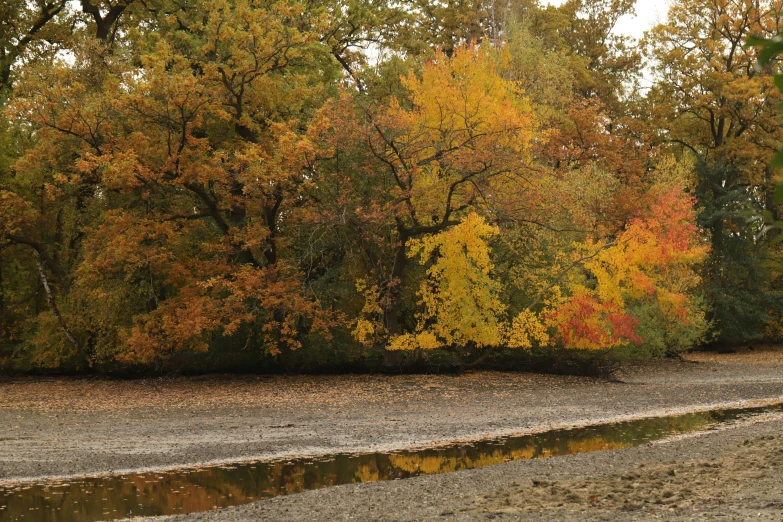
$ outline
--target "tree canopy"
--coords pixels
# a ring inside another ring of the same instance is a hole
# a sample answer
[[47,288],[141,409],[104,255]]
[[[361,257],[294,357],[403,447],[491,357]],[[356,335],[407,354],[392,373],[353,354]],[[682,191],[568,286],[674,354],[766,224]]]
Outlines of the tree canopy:
[[[643,357],[673,354],[707,342],[738,342],[779,335],[780,300],[775,298],[779,253],[759,220],[747,224],[749,211],[776,212],[773,195],[778,173],[769,161],[782,139],[774,61],[758,67],[758,50],[744,45],[749,34],[769,37],[779,30],[778,2],[675,0],[665,22],[651,30],[640,44],[613,31],[619,18],[634,11],[633,0],[569,1],[556,8],[532,0],[386,3],[373,0],[187,0],[42,2],[5,4],[0,39],[0,368],[117,371],[242,369],[397,368],[412,363],[474,365],[503,353],[575,350]],[[639,88],[644,74],[654,77],[652,89]]]

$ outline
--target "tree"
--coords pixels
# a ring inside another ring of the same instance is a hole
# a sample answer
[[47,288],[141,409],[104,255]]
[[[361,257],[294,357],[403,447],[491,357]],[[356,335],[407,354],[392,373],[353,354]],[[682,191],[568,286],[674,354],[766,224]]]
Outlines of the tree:
[[[53,61],[40,68],[30,68],[21,80],[14,109],[38,126],[39,142],[14,168],[30,181],[43,178],[52,210],[40,212],[40,218],[69,223],[59,239],[39,236],[31,222],[23,239],[5,233],[10,241],[61,249],[70,261],[61,281],[61,313],[83,349],[104,362],[118,356],[129,361],[160,361],[181,350],[203,350],[219,338],[237,335],[274,353],[298,347],[303,333],[314,330],[327,332],[328,312],[322,312],[316,300],[305,296],[296,264],[284,258],[285,228],[295,226],[295,211],[308,187],[303,162],[310,145],[298,136],[298,118],[305,118],[335,73],[320,42],[323,25],[303,23],[303,6],[293,2],[212,4],[206,21],[196,12],[180,12],[176,18],[159,20],[158,34],[129,34],[124,46],[134,52],[88,40],[74,49],[73,64]],[[304,66],[320,61],[324,67],[306,70]]]
[[[348,193],[340,197],[355,200],[356,210],[352,217],[365,228],[371,225],[386,227],[392,234],[383,234],[391,243],[382,249],[392,252],[390,269],[377,269],[374,275],[384,306],[383,327],[391,340],[407,332],[413,325],[400,324],[403,314],[400,291],[407,282],[409,241],[446,231],[460,224],[463,217],[493,190],[493,184],[502,179],[524,175],[536,124],[535,116],[526,101],[515,96],[513,84],[500,76],[496,56],[482,47],[462,47],[450,57],[441,51],[424,66],[420,77],[410,73],[402,82],[408,94],[406,99],[393,98],[379,106],[363,109],[365,122],[343,123],[335,119],[322,129],[330,138],[325,155],[332,159],[319,167],[348,175],[345,186]],[[347,127],[358,124],[362,141],[354,145],[338,142],[333,139],[342,135],[331,132],[334,126]],[[338,157],[355,157],[356,166],[337,165]],[[359,192],[368,183],[372,183],[363,194]],[[336,117],[335,112],[329,112],[329,121]],[[343,150],[359,146],[363,150]],[[341,110],[342,114],[351,115],[351,111]]]
[[776,107],[783,99],[775,87],[773,77],[777,65],[771,63],[762,68],[756,67],[759,52],[744,45],[748,35],[770,35],[776,33],[781,22],[781,4],[777,0],[760,2],[740,1],[702,3],[694,0],[680,0],[671,7],[667,23],[654,28],[646,39],[658,79],[649,93],[648,102],[660,140],[700,159],[698,193],[700,205],[705,208],[700,221],[712,235],[712,253],[705,272],[705,284],[715,326],[720,328],[719,341],[737,342],[762,336],[765,317],[771,303],[758,292],[772,276],[765,261],[768,255],[767,239],[758,234],[758,225],[745,229],[746,213],[775,212],[773,201],[775,172],[769,163],[783,135]]
[[[555,306],[549,317],[564,345],[568,347],[598,349],[632,343],[639,344],[650,343],[652,334],[661,336],[665,354],[690,347],[679,343],[667,331],[667,325],[690,324],[694,334],[689,336],[691,341],[698,341],[707,326],[703,312],[693,294],[700,282],[693,269],[703,262],[709,249],[701,241],[695,222],[694,201],[678,185],[660,184],[652,186],[647,198],[649,205],[642,214],[631,220],[611,242],[588,242],[582,245],[585,273],[572,278],[568,286],[571,295]],[[640,335],[638,311],[653,308],[664,324],[657,324],[657,332],[646,329],[644,338]]]
[[574,88],[582,98],[601,100],[613,118],[618,118],[626,114],[623,108],[626,90],[634,85],[642,68],[642,58],[632,39],[615,32],[616,25],[620,18],[634,13],[636,0],[603,0],[597,1],[569,0],[556,9],[551,7],[541,11],[539,25],[544,32],[554,33],[550,39],[556,47],[567,52],[571,59],[571,67],[575,80]]
[[723,159],[743,171],[747,181],[761,186],[769,181],[771,174],[767,166],[781,136],[783,128],[777,119],[775,107],[782,99],[774,86],[771,68],[757,69],[757,52],[743,45],[748,35],[772,35],[781,22],[781,4],[775,0],[762,2],[738,1],[705,3],[695,0],[680,0],[671,7],[667,23],[654,28],[647,37],[647,44],[653,60],[653,70],[659,77],[649,94],[650,106],[657,117],[654,121],[664,132],[663,138],[711,160]]
[[470,213],[457,225],[440,233],[409,241],[409,257],[419,257],[421,263],[430,265],[418,293],[422,309],[417,316],[416,334],[403,334],[391,340],[389,350],[431,349],[443,346],[466,346],[479,348],[499,345],[502,341],[501,324],[504,308],[499,298],[501,284],[491,277],[492,265],[487,240],[499,233],[499,229],[489,225],[475,213]]

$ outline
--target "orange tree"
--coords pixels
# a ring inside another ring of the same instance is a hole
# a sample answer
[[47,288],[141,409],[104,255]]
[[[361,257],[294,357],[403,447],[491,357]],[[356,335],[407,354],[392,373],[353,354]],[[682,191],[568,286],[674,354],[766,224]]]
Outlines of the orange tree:
[[[14,167],[22,185],[41,198],[39,204],[3,206],[4,238],[41,257],[49,274],[57,276],[58,321],[41,318],[30,334],[27,346],[45,360],[63,334],[88,361],[155,362],[183,350],[203,350],[220,337],[234,337],[275,352],[298,348],[301,336],[312,330],[326,333],[334,318],[302,289],[297,260],[285,258],[286,233],[297,226],[296,210],[309,187],[302,159],[310,146],[297,132],[336,75],[321,37],[330,20],[325,12],[308,12],[298,2],[249,2],[209,2],[202,6],[207,12],[184,10],[148,20],[156,31],[130,31],[111,46],[85,36],[74,46],[71,61],[52,59],[23,71],[12,106],[14,113],[36,127],[37,143]],[[68,354],[64,353],[48,362],[58,365]]]

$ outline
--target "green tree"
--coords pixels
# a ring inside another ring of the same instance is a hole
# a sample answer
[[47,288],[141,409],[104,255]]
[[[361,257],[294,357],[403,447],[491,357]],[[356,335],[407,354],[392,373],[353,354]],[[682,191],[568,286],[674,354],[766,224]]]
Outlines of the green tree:
[[770,316],[781,310],[780,302],[781,294],[769,287],[773,276],[769,266],[770,256],[769,247],[762,242],[763,223],[757,220],[749,221],[748,216],[756,211],[758,203],[743,182],[743,177],[739,169],[725,163],[708,163],[703,161],[696,167],[700,182],[695,191],[702,209],[699,215],[699,224],[710,233],[712,250],[711,255],[705,266],[704,284],[707,299],[711,306],[708,316],[718,334],[718,340],[731,344],[757,339],[763,336]]

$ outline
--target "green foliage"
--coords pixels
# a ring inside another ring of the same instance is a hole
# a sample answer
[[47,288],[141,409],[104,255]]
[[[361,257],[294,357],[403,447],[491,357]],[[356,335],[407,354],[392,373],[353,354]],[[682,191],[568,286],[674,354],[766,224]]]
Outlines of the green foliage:
[[724,163],[709,164],[703,161],[696,166],[700,181],[696,193],[703,209],[699,215],[699,224],[711,233],[712,254],[704,269],[704,282],[706,298],[710,306],[710,317],[716,333],[716,340],[725,343],[739,343],[763,337],[770,313],[781,309],[780,295],[768,288],[773,275],[768,264],[769,254],[767,248],[760,240],[763,229],[758,219],[748,218],[758,206],[757,196],[743,183],[741,174],[733,167]]
[[688,321],[673,321],[661,312],[661,308],[650,303],[641,303],[631,307],[633,311],[633,316],[639,320],[637,331],[642,339],[642,343],[618,347],[614,349],[614,353],[621,358],[637,359],[656,358],[675,355],[690,350],[695,346],[699,346],[706,341],[705,334],[708,329],[705,316],[706,305],[699,302],[697,306],[701,313],[695,314],[693,319]]
[[[779,57],[783,52],[783,35],[778,34],[768,38],[758,35],[749,35],[746,42],[748,47],[759,47],[761,51],[758,56],[758,68],[768,68],[779,61]],[[777,244],[783,241],[783,233],[779,232],[783,227],[783,221],[779,221],[777,217],[769,208],[759,214],[769,229],[778,231],[771,239],[771,244]],[[779,206],[783,204],[783,184],[778,184],[775,188],[772,203]],[[783,148],[779,148],[772,161],[772,165],[783,168]],[[775,88],[783,95],[783,74],[774,74]],[[782,105],[778,105],[779,110]]]

